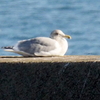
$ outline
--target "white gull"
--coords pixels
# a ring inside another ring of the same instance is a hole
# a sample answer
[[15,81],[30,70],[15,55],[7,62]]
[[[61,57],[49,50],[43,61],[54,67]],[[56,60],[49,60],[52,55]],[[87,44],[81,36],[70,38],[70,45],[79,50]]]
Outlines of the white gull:
[[63,56],[67,51],[68,47],[68,43],[66,39],[65,38],[71,39],[71,36],[67,35],[66,35],[60,30],[53,30],[55,31],[51,32],[50,37],[38,37],[30,39],[20,41],[16,42],[18,43],[14,45],[16,46],[8,47],[2,47],[2,49],[4,49],[6,51],[13,52],[19,54],[23,56]]

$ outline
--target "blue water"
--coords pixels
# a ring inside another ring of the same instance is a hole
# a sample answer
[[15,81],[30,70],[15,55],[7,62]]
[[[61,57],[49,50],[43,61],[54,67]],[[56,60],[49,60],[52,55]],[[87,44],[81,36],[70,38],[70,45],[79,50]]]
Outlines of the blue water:
[[[20,40],[27,39],[39,36],[49,36],[50,32],[54,30],[55,29],[59,29],[61,30],[65,33],[72,36],[72,40],[68,40],[69,44],[69,48],[67,53],[65,54],[68,55],[100,55],[100,8],[100,0],[53,0],[6,0],[1,0],[0,3],[0,47],[5,46],[13,46],[16,42]],[[2,51],[4,50],[0,50],[0,55],[16,55],[16,54],[8,52]]]

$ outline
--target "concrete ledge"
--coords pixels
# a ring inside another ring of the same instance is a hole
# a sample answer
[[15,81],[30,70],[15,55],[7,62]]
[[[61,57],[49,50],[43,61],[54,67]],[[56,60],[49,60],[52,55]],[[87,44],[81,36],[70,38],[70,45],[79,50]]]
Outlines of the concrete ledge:
[[0,62],[8,63],[12,62],[10,63],[16,63],[14,62],[18,63],[22,62],[25,63],[31,63],[29,62],[33,63],[32,62],[38,63],[43,62],[54,62],[52,63],[59,62],[100,62],[100,56],[86,56],[82,55],[84,56],[69,56],[55,57],[28,57],[24,58],[26,57],[16,56],[0,56]]
[[50,100],[99,100],[100,96],[100,56],[74,56],[54,57],[37,57],[33,58],[13,57],[6,57],[2,56],[4,57],[0,57],[0,94],[0,99],[3,100]]

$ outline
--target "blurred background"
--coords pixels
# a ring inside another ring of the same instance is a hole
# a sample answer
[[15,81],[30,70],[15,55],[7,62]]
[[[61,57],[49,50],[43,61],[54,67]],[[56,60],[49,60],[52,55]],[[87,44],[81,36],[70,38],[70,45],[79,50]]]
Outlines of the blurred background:
[[[0,47],[5,46],[13,46],[16,42],[20,40],[32,38],[40,36],[44,36],[48,37],[53,30],[58,29],[62,30],[64,33],[72,36],[72,40],[68,40],[69,44],[68,53],[67,51],[66,55],[100,55],[100,50],[99,52],[100,46],[100,0],[53,0],[6,0],[1,0],[0,3]],[[0,56],[11,55],[17,55],[17,54],[6,52],[0,49]]]

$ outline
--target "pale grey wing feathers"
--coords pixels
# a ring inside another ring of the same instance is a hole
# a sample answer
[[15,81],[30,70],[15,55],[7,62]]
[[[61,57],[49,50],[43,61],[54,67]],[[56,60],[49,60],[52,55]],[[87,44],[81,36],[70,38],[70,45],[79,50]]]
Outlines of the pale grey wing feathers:
[[38,37],[39,38],[35,38],[24,41],[20,41],[18,45],[18,49],[21,51],[23,51],[27,53],[33,54],[38,52],[38,53],[42,51],[47,52],[51,51],[49,50],[54,50],[56,48],[55,45],[55,40],[54,40],[50,38]]

